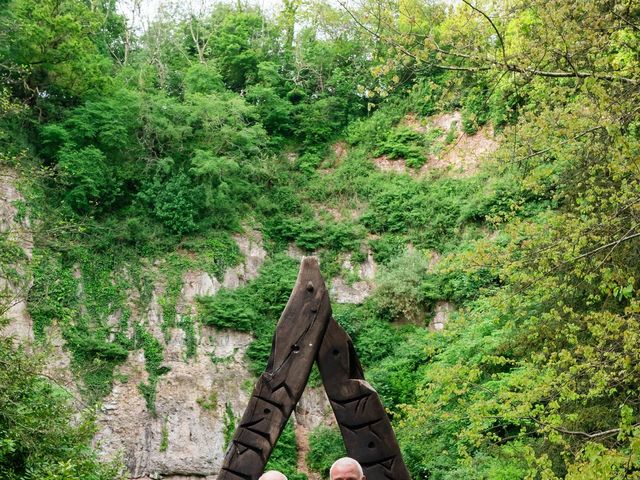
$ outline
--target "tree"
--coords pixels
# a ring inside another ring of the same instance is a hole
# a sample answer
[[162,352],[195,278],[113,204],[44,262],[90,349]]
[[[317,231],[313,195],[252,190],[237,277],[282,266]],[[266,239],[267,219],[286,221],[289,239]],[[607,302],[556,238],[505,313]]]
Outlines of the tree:
[[12,0],[0,14],[1,37],[0,46],[0,66],[3,83],[10,85],[15,95],[28,100],[32,104],[39,102],[68,102],[70,98],[77,98],[89,92],[96,92],[105,87],[108,78],[109,60],[101,54],[94,40],[103,23],[103,16],[100,9],[93,10],[79,0],[54,1]]
[[28,480],[32,479],[61,480],[109,480],[123,477],[119,474],[121,467],[118,462],[102,463],[90,445],[95,429],[92,410],[87,409],[78,418],[71,402],[72,398],[69,393],[49,379],[42,371],[42,356],[29,354],[21,347],[17,347],[11,338],[0,338],[0,475],[8,480]]

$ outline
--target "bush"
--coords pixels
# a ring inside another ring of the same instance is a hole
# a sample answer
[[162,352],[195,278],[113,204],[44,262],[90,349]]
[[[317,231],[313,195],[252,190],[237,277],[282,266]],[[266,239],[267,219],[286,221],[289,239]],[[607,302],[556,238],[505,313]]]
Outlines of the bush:
[[290,135],[292,130],[292,115],[293,105],[286,99],[280,97],[274,88],[256,85],[247,88],[246,98],[248,102],[255,106],[263,125],[269,133],[283,136]]
[[306,458],[307,463],[312,470],[320,474],[324,478],[328,478],[331,465],[338,459],[347,455],[343,440],[337,427],[327,427],[322,425],[313,430],[309,438],[309,451]]
[[399,405],[412,404],[415,400],[416,388],[421,377],[420,366],[427,363],[429,359],[425,352],[431,335],[426,329],[412,327],[406,327],[408,331],[402,333],[401,338],[393,342],[394,348],[392,353],[382,358],[367,370],[367,378],[378,393],[386,408],[391,409]]
[[464,221],[462,210],[468,197],[479,187],[475,180],[458,180],[446,179],[428,182],[417,182],[407,177],[392,177],[373,195],[367,209],[360,219],[372,233],[410,234],[415,246],[441,250],[450,239],[454,237]]
[[299,157],[296,163],[296,167],[306,176],[310,176],[315,173],[315,170],[319,167],[322,162],[322,157],[316,153],[311,152],[303,154]]
[[332,139],[338,132],[343,125],[342,121],[341,110],[337,99],[330,97],[325,97],[317,100],[312,103],[302,103],[297,107],[296,120],[296,135],[304,141],[305,145],[314,146],[320,145]]
[[59,183],[66,189],[65,200],[76,212],[85,213],[95,209],[106,209],[118,193],[119,185],[113,182],[114,176],[108,166],[106,157],[100,150],[92,146],[80,149],[64,148],[59,154],[57,167]]
[[[116,462],[102,463],[91,444],[95,429],[93,412],[86,410],[80,415],[73,409],[70,393],[51,382],[43,374],[44,359],[32,353],[28,354],[14,345],[12,339],[0,338],[0,433],[0,477],[9,480],[35,480],[39,479],[54,480],[112,480],[118,477],[120,466]],[[0,327],[4,326],[4,321],[0,319]]]
[[190,94],[196,93],[203,94],[208,94],[222,91],[225,89],[222,77],[217,66],[211,63],[196,63],[187,70],[184,77],[184,89],[185,93]]
[[385,141],[380,144],[374,154],[378,156],[386,155],[390,160],[403,159],[406,161],[406,165],[412,168],[419,168],[426,162],[425,152],[426,148],[423,135],[407,127],[397,127],[388,133]]
[[140,198],[147,202],[150,206],[154,215],[168,231],[180,235],[193,232],[197,230],[203,206],[205,202],[204,189],[200,186],[194,185],[193,181],[184,173],[179,173],[163,182],[157,178],[140,194]]
[[380,271],[377,278],[377,287],[374,293],[373,300],[383,318],[393,321],[406,321],[417,323],[423,323],[426,307],[425,300],[420,285],[428,270],[429,261],[422,253],[415,251],[407,251],[401,256],[396,258]]
[[362,144],[362,146],[370,148],[375,146],[381,138],[385,138],[393,127],[402,119],[406,112],[406,110],[403,106],[396,103],[386,103],[383,107],[377,110],[368,118],[356,120],[350,123],[346,130],[347,136],[347,141],[352,145]]
[[224,289],[218,292],[215,296],[199,297],[198,299],[200,314],[200,319],[203,323],[223,329],[231,329],[239,331],[250,331],[256,320],[256,313],[252,303],[253,297],[248,289],[243,288],[236,290],[230,290]]
[[406,247],[406,239],[399,235],[387,234],[386,233],[377,238],[369,240],[369,245],[373,253],[374,259],[379,265],[386,265],[395,257],[403,253]]

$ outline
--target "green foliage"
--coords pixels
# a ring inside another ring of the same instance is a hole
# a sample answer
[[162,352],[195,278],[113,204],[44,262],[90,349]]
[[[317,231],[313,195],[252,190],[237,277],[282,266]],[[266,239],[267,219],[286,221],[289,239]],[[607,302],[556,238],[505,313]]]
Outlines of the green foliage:
[[377,238],[373,239],[369,241],[369,245],[373,253],[376,264],[385,265],[394,257],[402,253],[406,247],[405,240],[401,235],[384,234]]
[[43,358],[26,353],[22,348],[15,347],[11,339],[0,338],[0,426],[0,477],[9,480],[29,480],[33,479],[62,480],[108,480],[117,478],[120,467],[117,462],[102,463],[90,445],[95,430],[94,412],[86,410],[79,417],[72,406],[70,394],[57,385],[52,383],[42,374]]
[[465,219],[462,215],[462,209],[467,198],[478,187],[474,181],[446,179],[428,182],[427,181],[417,182],[407,177],[393,177],[382,185],[380,190],[374,193],[367,209],[361,219],[362,223],[371,231],[377,233],[405,234],[409,233],[417,246],[442,250],[459,230]]
[[375,300],[379,315],[392,321],[407,322],[422,324],[427,306],[420,283],[428,271],[429,261],[424,255],[419,252],[408,251],[401,255],[391,260],[388,265],[378,276]]
[[55,256],[36,250],[33,259],[33,286],[29,292],[28,301],[29,311],[34,323],[34,333],[37,338],[45,338],[45,330],[53,323],[66,324],[71,321],[74,316],[78,301],[76,295],[78,284],[71,269],[62,266],[60,256]]
[[224,422],[224,427],[223,432],[225,443],[225,447],[226,449],[233,437],[235,431],[236,425],[236,420],[231,404],[227,402],[225,403]]
[[[212,390],[206,398],[198,398],[197,402],[204,410],[216,412],[218,405],[218,398],[216,390]],[[225,442],[228,443],[226,440],[226,433],[225,436]],[[225,411],[226,413],[226,408]]]
[[159,449],[160,452],[166,452],[169,446],[168,435],[169,437],[168,424],[168,419],[165,415],[163,422],[161,432],[161,439]]
[[297,459],[298,453],[293,424],[291,418],[287,423],[274,448],[267,464],[264,470],[278,470],[287,476],[287,478],[294,480],[307,480],[307,476],[297,472]]
[[406,106],[399,102],[392,102],[384,106],[386,108],[377,110],[367,119],[360,119],[352,122],[346,130],[348,142],[353,145],[360,144],[370,148],[375,146],[379,139],[385,138],[393,128],[403,117],[406,113]]
[[203,94],[205,95],[218,92],[222,92],[224,88],[223,80],[218,68],[213,63],[197,63],[192,66],[185,72],[184,85],[185,94]]
[[215,326],[218,328],[227,328],[239,331],[250,331],[256,319],[253,306],[249,301],[252,297],[246,288],[237,290],[222,290],[212,297],[200,297],[198,300],[200,308],[200,319],[203,323]]
[[180,173],[163,182],[157,181],[147,186],[141,196],[152,205],[153,214],[170,232],[180,235],[197,231],[197,222],[202,213],[202,208],[204,201],[204,191],[202,186],[194,185],[193,181],[184,173]]
[[230,88],[238,91],[243,88],[257,76],[257,68],[262,56],[259,45],[263,31],[263,18],[259,11],[252,9],[234,11],[227,7],[219,8],[215,13],[221,20],[217,27],[212,42],[211,48],[213,55],[217,58],[226,85]]
[[[6,233],[0,233],[0,277],[20,289],[23,284],[29,280],[24,279],[19,268],[20,263],[22,263],[27,259],[24,251],[15,239],[10,236],[8,232]],[[0,290],[0,305],[9,305],[14,301],[12,293],[7,289]]]
[[160,376],[168,372],[169,368],[161,365],[164,361],[163,352],[163,348],[160,342],[140,324],[135,325],[135,335],[136,345],[140,347],[144,350],[145,368],[148,374],[148,383],[139,383],[138,387],[140,392],[145,399],[148,410],[155,416],[156,412],[155,403],[157,384]]
[[424,135],[408,127],[400,127],[394,129],[389,132],[385,141],[381,143],[375,153],[376,156],[387,156],[390,160],[403,159],[406,161],[406,165],[412,168],[419,168],[425,163],[426,159],[425,155],[428,145]]
[[295,131],[298,136],[304,139],[307,145],[320,145],[332,139],[343,125],[343,120],[339,115],[341,110],[338,104],[338,100],[332,97],[321,98],[313,102],[301,104],[297,110]]
[[[196,355],[196,321],[187,315],[177,322],[176,305],[186,270],[203,270],[219,278],[242,257],[231,236],[246,222],[261,230],[271,258],[248,286],[200,300],[199,322],[253,333],[256,339],[246,353],[252,373],[262,372],[269,352],[273,330],[295,280],[296,262],[281,254],[291,243],[320,255],[325,276],[341,275],[341,259],[350,251],[354,263],[364,259],[366,241],[380,267],[375,294],[363,306],[335,305],[334,316],[351,336],[368,375],[392,415],[412,478],[456,479],[569,478],[635,478],[638,468],[637,373],[638,341],[638,161],[638,9],[594,1],[514,1],[506,8],[499,2],[404,4],[402,17],[391,7],[364,1],[351,12],[378,35],[372,40],[346,12],[316,3],[290,8],[275,22],[255,8],[223,6],[175,20],[163,12],[145,32],[128,37],[125,19],[114,13],[113,2],[0,0],[0,127],[1,161],[17,171],[30,187],[14,221],[30,222],[35,246],[29,266],[12,234],[0,237],[1,277],[13,283],[34,280],[27,299],[36,337],[42,344],[53,327],[62,333],[86,402],[96,402],[110,390],[115,370],[132,349],[143,348],[150,381],[139,386],[151,412],[163,366],[163,345],[136,319],[134,338],[128,338],[133,311],[144,312],[157,281],[162,285],[163,334],[178,326],[185,331],[187,359]],[[0,355],[9,364],[0,376],[0,476],[12,478],[112,478],[86,447],[91,428],[83,421],[71,422],[64,394],[37,375],[38,366],[10,345]],[[424,116],[460,110],[466,135],[491,125],[503,145],[474,177],[454,177],[451,171],[397,175],[378,171],[370,158],[382,154],[417,168],[458,134],[422,128]],[[341,444],[334,433],[318,432],[309,459],[322,472]],[[294,479],[296,451],[292,428],[288,425],[271,463]],[[443,333],[428,333],[424,325],[441,299],[457,305]],[[344,135],[349,146],[347,155],[332,155],[330,143]],[[231,405],[225,405],[225,440],[236,427]],[[211,358],[219,369],[234,357]],[[133,291],[141,295],[133,307],[127,301]],[[7,290],[0,299],[4,306],[14,293]],[[165,427],[160,449],[168,448]]]
[[390,328],[388,320],[380,317],[374,303],[370,301],[363,306],[334,304],[333,315],[336,320],[353,339],[355,348],[361,362],[365,369],[378,363],[392,354],[397,344],[405,341],[403,329]]
[[[228,232],[222,231],[214,231],[209,233],[206,237],[193,237],[185,240],[181,243],[181,247],[197,255],[197,263],[203,267],[206,271],[214,275],[218,280],[222,281],[226,270],[236,266],[242,261],[242,254],[236,242]],[[180,260],[184,263],[185,259]]]
[[193,317],[189,316],[184,316],[180,321],[179,325],[185,333],[185,338],[186,350],[185,352],[186,358],[192,358],[196,356],[197,350],[197,339]]
[[[427,347],[432,343],[432,335],[426,329],[408,326],[396,335],[392,352],[379,357],[378,361],[372,362],[372,366],[367,370],[367,379],[377,391],[384,405],[388,408],[392,408],[403,405],[414,404],[416,400],[417,386],[421,379],[421,365],[427,365],[430,360]],[[365,330],[367,338],[369,332]]]
[[[129,311],[125,303],[129,284],[122,274],[114,279],[113,272],[119,270],[121,260],[109,255],[92,255],[83,248],[75,248],[63,255],[40,249],[35,249],[32,264],[33,284],[28,297],[28,308],[34,322],[34,332],[37,339],[44,342],[50,327],[59,329],[72,355],[72,369],[83,381],[82,393],[89,399],[98,400],[110,391],[115,367],[127,358],[128,350],[134,346],[127,335]],[[109,325],[109,318],[120,318],[116,328]],[[115,332],[115,338],[109,339]]]
[[246,97],[248,102],[255,106],[263,124],[267,131],[273,135],[286,135],[291,133],[293,127],[291,118],[293,109],[293,105],[286,99],[279,96],[275,88],[259,85],[252,85],[247,90]]
[[331,465],[338,459],[347,455],[341,435],[338,429],[324,426],[319,426],[312,431],[309,440],[309,451],[306,458],[307,463],[312,470],[318,473],[324,478],[328,478]]
[[78,150],[63,150],[59,152],[59,161],[57,166],[59,174],[59,182],[67,191],[64,201],[68,202],[74,210],[80,213],[86,213],[100,205],[110,202],[114,193],[110,180],[111,176],[107,166],[107,159],[101,151],[91,146]]
[[73,354],[73,365],[82,376],[85,390],[83,393],[89,398],[98,399],[108,394],[111,389],[115,367],[126,360],[128,352],[126,348],[117,343],[109,341],[81,328],[71,328],[67,334],[68,346]]
[[[3,33],[0,41],[0,63],[2,63],[6,84],[10,85],[17,96],[42,103],[68,103],[68,97],[72,98],[99,92],[109,83],[109,70],[111,65],[108,56],[100,54],[93,33],[98,31],[103,20],[104,7],[91,8],[83,2],[72,0],[59,1],[13,0],[3,7],[0,14],[0,29]],[[43,96],[47,101],[43,102],[37,96]]]

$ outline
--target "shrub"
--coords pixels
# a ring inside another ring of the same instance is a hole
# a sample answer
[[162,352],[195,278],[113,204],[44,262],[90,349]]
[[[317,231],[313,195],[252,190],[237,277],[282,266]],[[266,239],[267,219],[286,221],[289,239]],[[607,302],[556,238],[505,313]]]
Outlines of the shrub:
[[203,297],[198,298],[200,314],[200,319],[203,323],[223,329],[227,328],[239,331],[250,331],[256,320],[254,308],[252,304],[252,294],[245,288],[235,290],[230,290],[224,289],[218,292],[215,296]]
[[331,428],[322,425],[313,430],[309,438],[309,451],[306,458],[307,463],[312,470],[319,473],[324,478],[328,478],[329,474],[329,470],[334,461],[347,455],[343,440],[339,431],[336,427]]
[[106,209],[118,193],[119,185],[113,182],[114,175],[109,169],[105,155],[97,147],[89,146],[79,149],[65,148],[60,152],[57,167],[59,183],[66,189],[65,199],[77,213],[86,213],[95,209]]
[[292,115],[293,105],[286,99],[280,97],[274,88],[256,85],[247,88],[246,98],[248,102],[255,106],[263,125],[269,133],[286,136],[291,134],[292,129]]
[[222,77],[217,66],[211,63],[195,63],[185,72],[184,79],[184,89],[185,93],[190,94],[196,93],[203,94],[208,94],[216,92],[220,92],[225,89]]
[[[45,375],[43,358],[31,352],[27,355],[22,348],[16,347],[12,339],[0,337],[0,433],[0,475],[3,479],[92,480],[112,480],[119,477],[118,472],[122,466],[115,461],[109,463],[100,461],[91,444],[95,430],[94,415],[89,409],[79,413],[73,408],[70,393],[47,379]],[[1,318],[0,328],[6,324]]]
[[406,247],[406,239],[399,235],[395,235],[386,233],[377,238],[369,240],[369,245],[373,253],[374,259],[379,265],[386,265],[395,257],[403,253]]
[[388,133],[385,141],[380,144],[374,154],[378,156],[386,155],[390,160],[401,159],[406,160],[406,165],[413,168],[418,168],[424,164],[426,160],[425,153],[425,144],[423,135],[407,127],[397,127]]
[[406,251],[404,254],[390,261],[379,273],[377,279],[377,285],[373,299],[382,316],[392,321],[399,321],[422,322],[426,306],[420,284],[427,272],[429,264],[428,259],[418,251]]
[[332,139],[342,126],[342,121],[340,108],[338,100],[332,97],[325,97],[317,100],[312,103],[302,103],[297,108],[297,112],[295,117],[296,133],[299,138],[303,139],[304,143],[311,146],[320,145]]
[[163,182],[157,178],[140,194],[140,198],[146,201],[150,206],[154,215],[168,231],[180,235],[196,231],[198,227],[197,223],[200,217],[205,200],[204,189],[200,186],[195,185],[185,173],[179,173]]
[[384,107],[377,110],[368,118],[356,120],[350,123],[346,130],[347,136],[347,141],[352,145],[362,144],[362,146],[371,148],[376,145],[381,138],[385,138],[390,130],[400,121],[405,114],[405,107],[396,103],[386,103]]
[[399,339],[393,342],[394,348],[392,352],[372,365],[367,371],[367,378],[380,396],[383,403],[387,408],[391,409],[398,405],[414,403],[416,394],[416,388],[421,377],[419,367],[429,361],[425,351],[430,339],[430,333],[424,329],[408,326],[407,331],[397,335]]

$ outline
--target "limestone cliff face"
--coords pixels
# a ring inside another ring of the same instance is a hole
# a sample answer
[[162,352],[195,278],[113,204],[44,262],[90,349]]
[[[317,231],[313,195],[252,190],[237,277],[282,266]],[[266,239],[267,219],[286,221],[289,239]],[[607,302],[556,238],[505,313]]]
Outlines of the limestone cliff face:
[[337,277],[332,280],[331,288],[330,292],[332,299],[335,303],[342,303],[361,304],[371,295],[374,285],[374,280],[377,266],[373,258],[373,253],[369,250],[364,261],[359,265],[354,265],[352,261],[352,254],[347,254],[342,263],[342,271],[349,276],[357,278],[355,282],[349,283],[342,277]]
[[11,276],[0,274],[0,303],[4,307],[1,312],[9,319],[9,323],[0,333],[6,336],[11,336],[20,341],[33,341],[33,323],[27,311],[26,297],[31,284],[31,280],[26,273],[26,268],[32,256],[33,242],[29,219],[19,211],[19,206],[24,203],[24,199],[16,187],[18,179],[16,172],[4,168],[0,173],[0,234],[8,241],[15,245],[23,252],[23,256],[12,266],[2,265],[3,270],[6,267],[16,270],[17,276]]
[[[204,325],[196,325],[196,355],[188,358],[186,333],[179,327],[163,331],[163,310],[161,304],[168,280],[157,274],[148,306],[140,309],[140,292],[133,290],[128,293],[129,336],[133,335],[134,325],[140,324],[159,341],[165,351],[163,365],[169,372],[159,377],[156,391],[155,414],[150,412],[138,386],[149,381],[143,349],[131,351],[126,361],[117,368],[113,387],[100,406],[95,444],[105,457],[121,456],[133,479],[215,479],[222,463],[225,447],[225,430],[231,430],[244,411],[255,380],[242,360],[253,337],[245,333],[218,330]],[[9,279],[0,274],[0,288],[11,300],[6,314],[10,321],[0,334],[12,336],[18,341],[29,344],[34,340],[33,323],[28,313],[26,299],[31,282],[27,273],[32,254],[33,242],[29,220],[20,210],[20,203],[24,201],[17,188],[17,175],[9,170],[0,176],[0,231],[21,248],[24,253],[14,267],[20,279]],[[196,316],[196,300],[199,295],[214,295],[222,288],[236,288],[255,278],[267,255],[259,232],[248,228],[245,233],[234,237],[244,258],[242,264],[226,271],[220,280],[208,271],[192,270],[184,273],[179,297],[176,304],[177,320]],[[323,387],[306,389],[294,413],[295,432],[299,447],[298,467],[313,480],[319,478],[307,469],[305,459],[308,448],[308,435],[316,426],[336,424]],[[342,259],[342,275],[331,280],[331,298],[333,303],[361,303],[373,292],[377,266],[370,251],[363,261],[357,264],[349,254]],[[72,373],[70,356],[59,328],[54,323],[46,331],[46,341],[37,347],[49,349],[47,373],[70,392],[81,406],[78,380]],[[452,307],[442,303],[431,326],[436,330],[442,328]],[[81,270],[77,268],[74,275],[78,281],[78,298],[83,299],[84,291]],[[108,320],[116,332],[121,319],[121,312],[114,312]],[[299,258],[304,254],[293,246],[288,251],[292,257]],[[149,268],[159,272],[159,262]]]
[[[182,329],[170,329],[166,338],[161,328],[163,319],[160,301],[167,280],[159,277],[147,309],[141,312],[137,309],[139,293],[131,290],[129,301],[132,314],[129,323],[132,334],[134,324],[142,323],[164,346],[164,365],[171,370],[158,381],[155,416],[150,412],[138,388],[139,384],[147,381],[144,352],[140,350],[133,351],[118,369],[112,391],[104,398],[100,409],[95,443],[105,457],[121,456],[133,478],[215,478],[222,462],[225,446],[224,428],[233,428],[235,420],[241,415],[247,403],[253,380],[243,361],[244,352],[252,340],[249,334],[218,330],[200,325],[196,331],[197,351],[195,357],[187,359],[185,335]],[[26,301],[31,282],[28,272],[33,246],[30,221],[20,209],[25,200],[18,190],[18,174],[5,168],[0,174],[0,232],[5,240],[18,247],[23,252],[10,267],[15,275],[0,272],[3,312],[9,321],[0,333],[32,347],[34,338],[33,322],[28,313]],[[243,263],[225,273],[222,285],[214,276],[202,271],[189,271],[185,273],[177,309],[178,317],[195,315],[196,296],[213,295],[222,287],[237,288],[255,277],[266,256],[259,233],[250,231],[234,237],[244,257]],[[46,340],[36,347],[48,350],[48,363],[45,369],[47,374],[72,394],[79,407],[82,402],[78,387],[79,380],[72,375],[70,356],[59,328],[54,322],[45,332]],[[84,296],[82,274],[79,268],[73,273],[78,281],[78,299]],[[115,326],[121,321],[117,311],[108,321]]]
[[[143,321],[146,327],[164,347],[164,366],[171,370],[159,378],[155,403],[156,415],[150,413],[137,385],[147,382],[144,353],[139,350],[130,353],[128,359],[120,368],[112,391],[104,400],[98,422],[100,427],[94,441],[104,455],[110,457],[121,454],[133,478],[215,478],[222,463],[225,447],[225,427],[232,429],[236,418],[241,417],[253,385],[253,378],[243,362],[244,353],[253,339],[249,334],[219,330],[203,325],[197,327],[197,348],[195,357],[187,359],[185,332],[179,328],[170,329],[167,336],[162,333],[163,312],[158,300],[163,295],[164,283],[161,278],[154,287],[148,310],[142,314],[142,318],[131,318],[131,322]],[[266,256],[259,233],[254,231],[234,237],[244,257],[244,263],[226,272],[222,284],[213,275],[203,271],[187,271],[184,275],[180,297],[177,303],[178,318],[196,315],[195,301],[198,295],[215,295],[221,287],[237,288],[255,277]]]
[[[161,278],[155,286],[148,309],[140,318],[131,318],[131,322],[143,320],[148,330],[165,346],[163,365],[171,369],[159,379],[155,403],[156,415],[150,413],[137,385],[147,381],[144,354],[141,350],[131,352],[127,360],[119,369],[119,374],[112,391],[104,400],[98,420],[99,430],[94,441],[106,457],[122,455],[132,478],[141,479],[165,478],[173,480],[196,478],[215,479],[221,466],[225,450],[225,428],[232,428],[245,409],[255,380],[242,359],[253,338],[249,334],[230,331],[220,331],[204,325],[198,326],[196,357],[187,359],[184,331],[178,328],[170,329],[167,342],[161,329],[162,311],[159,302],[164,286]],[[244,263],[225,272],[222,283],[209,273],[202,271],[186,271],[177,305],[178,318],[195,314],[196,297],[202,295],[214,295],[222,288],[236,288],[256,277],[266,255],[260,234],[251,230],[235,239],[244,257]],[[300,447],[299,467],[304,471],[308,433],[320,423],[330,424],[334,418],[323,389],[310,389],[304,395],[294,414],[296,433]]]
[[[250,335],[231,332],[219,332],[206,327],[201,327],[197,358],[184,360],[184,343],[181,330],[173,329],[163,364],[171,368],[170,372],[161,377],[157,389],[155,417],[150,413],[137,386],[146,380],[143,351],[133,351],[119,371],[127,380],[116,382],[112,392],[105,398],[99,420],[100,428],[94,440],[106,456],[112,456],[122,452],[132,478],[151,478],[185,476],[215,478],[222,462],[225,445],[224,433],[225,417],[231,412],[234,417],[239,417],[248,401],[247,384],[252,380],[242,361],[242,356],[251,339]],[[226,360],[217,365],[212,362],[212,355]]]
[[[103,399],[97,419],[98,430],[93,443],[106,458],[121,457],[132,478],[185,480],[194,478],[215,479],[222,463],[225,450],[225,429],[232,429],[246,406],[255,380],[242,359],[253,338],[249,334],[230,331],[220,331],[204,325],[196,325],[196,355],[187,359],[185,333],[180,327],[162,331],[163,315],[161,301],[168,280],[158,275],[149,304],[140,312],[140,293],[134,290],[129,292],[129,334],[133,335],[133,326],[140,322],[164,347],[163,366],[170,370],[159,378],[155,402],[155,415],[149,410],[138,386],[148,381],[144,353],[141,349],[130,352],[126,361],[118,367],[112,391]],[[28,268],[32,255],[33,241],[29,219],[19,209],[24,200],[17,187],[18,177],[14,171],[2,171],[0,179],[0,233],[23,251],[12,267],[19,274],[12,278],[0,273],[0,286],[9,322],[0,333],[27,345],[33,345],[34,336],[33,323],[28,313],[26,299],[31,283]],[[222,288],[237,288],[256,277],[266,255],[260,232],[249,230],[234,238],[244,258],[243,263],[226,271],[221,281],[206,271],[188,271],[183,275],[181,292],[176,305],[178,319],[196,315],[196,297],[203,295],[214,295]],[[79,408],[82,404],[79,388],[81,380],[73,376],[70,356],[59,327],[54,323],[45,332],[46,339],[36,347],[48,350],[47,374],[72,394]],[[304,458],[308,444],[307,438],[310,430],[321,423],[332,423],[333,416],[323,389],[312,389],[305,393],[294,414],[296,434],[301,445],[299,463],[301,469],[306,470]],[[78,268],[73,272],[78,284],[77,298],[82,299],[84,295],[82,271]],[[116,331],[122,315],[119,311],[111,315],[109,322]]]

